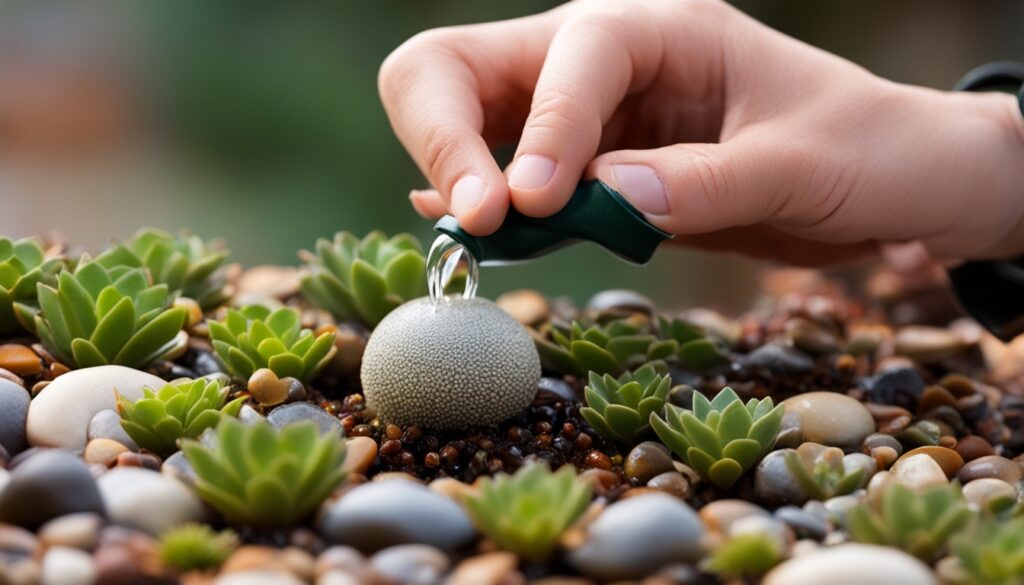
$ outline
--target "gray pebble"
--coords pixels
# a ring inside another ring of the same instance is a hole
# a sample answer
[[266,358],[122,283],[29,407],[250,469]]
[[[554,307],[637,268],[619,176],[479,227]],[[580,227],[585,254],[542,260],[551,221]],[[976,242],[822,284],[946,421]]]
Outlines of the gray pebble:
[[96,414],[90,421],[87,430],[87,440],[92,440],[98,438],[112,439],[134,451],[138,451],[139,447],[131,437],[124,430],[121,424],[121,418],[115,410],[105,409]]
[[443,576],[448,570],[450,562],[446,554],[434,547],[420,544],[408,544],[391,547],[380,551],[370,559],[370,565],[373,572],[387,582],[399,585],[435,585],[440,583]]
[[11,456],[15,455],[27,447],[26,432],[26,422],[30,398],[29,394],[26,389],[8,380],[0,378],[0,446]]
[[779,375],[800,375],[808,373],[813,370],[814,362],[809,356],[798,349],[777,344],[766,344],[756,349],[747,356],[747,361],[750,365],[767,370],[772,373]]
[[783,506],[775,511],[775,517],[784,522],[794,531],[798,538],[807,538],[819,541],[823,540],[827,535],[830,527],[827,521],[796,506]]
[[17,465],[13,470],[6,486],[0,494],[0,521],[34,530],[51,519],[68,514],[86,512],[104,513],[104,505],[95,481],[83,461],[69,452],[55,449],[39,451]]
[[320,408],[308,402],[288,404],[273,409],[267,417],[267,421],[273,426],[280,428],[297,421],[310,420],[317,424],[322,435],[331,432],[343,433],[343,428],[340,421]]

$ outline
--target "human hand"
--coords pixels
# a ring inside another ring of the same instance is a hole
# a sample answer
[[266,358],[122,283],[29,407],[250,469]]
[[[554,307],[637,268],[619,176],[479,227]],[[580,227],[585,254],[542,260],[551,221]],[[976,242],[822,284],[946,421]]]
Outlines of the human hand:
[[[681,243],[810,265],[847,259],[875,250],[878,243],[920,240],[932,256],[963,258],[1011,257],[1024,251],[1024,125],[1011,95],[944,93],[885,81],[851,63],[776,32],[718,0],[636,0],[629,2],[578,0],[548,12],[515,20],[426,31],[403,44],[382,65],[379,82],[381,97],[397,135],[436,190],[414,191],[410,199],[419,213],[432,218],[451,211],[468,231],[482,236],[499,228],[510,203],[527,216],[547,216],[562,208],[581,177],[602,179],[625,196],[654,224],[677,235]],[[504,174],[491,155],[490,147],[519,142],[514,160]]]

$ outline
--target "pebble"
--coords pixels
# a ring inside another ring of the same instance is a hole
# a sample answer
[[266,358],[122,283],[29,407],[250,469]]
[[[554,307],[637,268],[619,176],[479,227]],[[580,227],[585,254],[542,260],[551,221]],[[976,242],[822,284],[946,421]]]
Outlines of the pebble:
[[97,576],[91,555],[81,550],[69,547],[57,546],[47,550],[42,560],[41,585],[93,585]]
[[34,446],[58,447],[80,452],[85,446],[89,423],[99,411],[116,408],[115,389],[131,401],[141,399],[143,387],[159,388],[166,384],[162,379],[142,371],[115,365],[107,365],[71,371],[58,377],[41,391],[30,403],[26,425],[29,443]]
[[793,477],[786,464],[786,457],[788,453],[795,452],[795,449],[783,449],[769,452],[756,466],[754,476],[754,492],[758,500],[768,505],[780,505],[785,504],[798,505],[803,503],[807,497],[802,488]]
[[27,447],[26,434],[25,430],[30,401],[30,395],[23,387],[4,379],[0,379],[0,446],[12,456],[22,451]]
[[367,472],[376,458],[378,451],[378,445],[376,441],[369,437],[355,437],[346,440],[346,456],[342,466],[348,473],[363,474]]
[[810,356],[795,348],[772,343],[757,348],[747,356],[748,363],[753,366],[765,369],[774,374],[784,376],[798,376],[811,372],[814,367],[814,362]]
[[266,418],[254,408],[248,404],[244,404],[239,412],[238,419],[244,424],[254,424],[266,420]]
[[909,367],[898,367],[882,371],[875,375],[861,381],[861,386],[866,390],[871,401],[914,409],[926,385],[924,379],[916,369]]
[[585,543],[568,553],[568,562],[585,575],[604,581],[639,579],[666,565],[677,562],[690,563],[698,561],[702,553],[701,541],[704,536],[704,528],[696,513],[686,504],[678,499],[664,494],[654,493],[630,498],[611,505],[587,527]]
[[398,585],[438,585],[450,566],[450,561],[445,553],[432,546],[421,544],[406,544],[387,548],[376,553],[370,560],[370,566],[374,574],[387,583]]
[[543,377],[538,381],[538,391],[534,403],[536,405],[553,404],[559,402],[565,402],[570,403],[579,401],[579,398],[571,386],[561,378]]
[[43,369],[43,365],[39,356],[28,347],[17,344],[0,344],[0,367],[9,371],[19,376],[31,376],[39,374]]
[[314,572],[318,577],[331,572],[342,572],[355,575],[361,575],[366,569],[366,558],[356,548],[345,546],[331,546],[318,555],[315,563]]
[[913,557],[896,549],[882,546],[849,543],[831,547],[818,549],[812,553],[795,557],[774,568],[763,580],[762,585],[819,585],[823,583],[830,585],[863,585],[867,583],[874,585],[938,585],[937,579],[925,564]]
[[458,502],[464,497],[478,494],[479,490],[474,486],[450,477],[441,477],[430,482],[427,486],[432,490]]
[[320,534],[331,544],[349,545],[368,553],[399,544],[416,543],[431,545],[452,552],[476,539],[476,531],[462,507],[450,499],[419,483],[401,480],[365,483],[353,489],[337,500],[329,500],[322,505],[317,524]]
[[241,274],[238,281],[238,295],[254,302],[245,304],[236,298],[237,305],[254,304],[258,300],[274,299],[283,300],[298,293],[300,286],[300,272],[297,268],[285,266],[264,265],[251,268]]
[[986,509],[989,503],[998,500],[1006,500],[1011,502],[1017,499],[1017,491],[1014,486],[1000,479],[992,478],[979,478],[966,483],[963,487],[963,495],[967,501],[982,509]]
[[951,478],[956,475],[964,464],[963,458],[955,450],[943,447],[933,446],[924,446],[910,450],[901,457],[906,458],[921,454],[929,456],[940,466],[947,477]]
[[265,368],[259,368],[251,375],[247,383],[247,389],[255,400],[261,405],[265,407],[275,406],[283,403],[289,398],[289,389],[294,378],[279,378],[272,370]]
[[944,485],[948,482],[946,474],[938,463],[931,456],[924,454],[918,454],[909,457],[905,456],[896,461],[891,470],[892,479],[905,486],[917,490],[922,490],[933,486]]
[[229,557],[220,568],[222,573],[241,573],[253,571],[261,571],[291,573],[289,565],[285,559],[284,550],[264,545],[243,545],[233,551]]
[[863,452],[868,453],[877,448],[886,447],[893,449],[899,454],[903,454],[903,446],[896,438],[890,435],[879,433],[874,433],[866,437],[862,445]]
[[519,561],[515,554],[507,552],[493,552],[471,557],[458,564],[446,582],[446,585],[510,585],[524,582],[523,576],[515,573]]
[[995,451],[990,443],[980,436],[974,435],[970,435],[960,439],[954,448],[961,456],[966,463],[976,459],[989,455],[995,455]]
[[958,479],[965,484],[974,480],[987,477],[1000,479],[1010,484],[1015,484],[1022,480],[1022,474],[1021,467],[1009,459],[995,455],[988,455],[969,462],[962,467],[957,475]]
[[536,291],[528,289],[520,289],[507,292],[497,297],[495,301],[498,307],[506,312],[522,325],[529,326],[540,324],[547,319],[550,313],[550,306],[546,298]]
[[849,511],[862,503],[862,498],[860,494],[853,494],[834,497],[823,502],[823,506],[827,513],[830,520],[837,525],[844,526],[847,524],[846,519]]
[[100,438],[91,440],[87,443],[84,451],[83,458],[87,463],[91,463],[103,465],[108,467],[112,466],[121,453],[129,452],[128,447],[114,440]]
[[38,536],[41,543],[46,547],[60,546],[86,550],[92,550],[96,545],[104,520],[98,513],[84,512],[62,516],[49,521],[39,529]]
[[195,493],[180,482],[161,473],[142,468],[128,467],[118,467],[102,475],[97,482],[112,522],[141,530],[153,536],[158,536],[170,529],[187,522],[202,522],[207,514],[202,502]]
[[111,439],[125,446],[132,451],[138,451],[139,447],[131,437],[124,430],[121,424],[121,418],[115,410],[110,409],[106,409],[97,413],[90,421],[87,427],[87,440],[100,439]]
[[591,311],[598,312],[613,310],[643,313],[650,315],[655,312],[655,305],[650,298],[636,291],[625,289],[608,289],[600,292],[591,297],[586,304],[586,308]]
[[866,437],[875,431],[875,422],[871,415],[861,402],[846,395],[833,392],[818,391],[800,394],[783,401],[787,414],[795,414],[804,441],[814,442],[841,448],[848,451],[859,448]]
[[623,470],[629,479],[639,484],[644,484],[657,475],[666,472],[675,470],[670,452],[664,445],[651,441],[644,441],[632,448],[629,452],[623,464]]
[[212,581],[212,585],[306,585],[306,582],[287,572],[258,570],[257,571],[235,572],[234,573],[222,574]]
[[192,487],[197,479],[197,475],[194,469],[185,457],[183,452],[177,451],[162,462],[160,472],[177,480],[190,487]]
[[307,402],[284,405],[273,409],[267,417],[267,421],[273,426],[280,428],[297,421],[310,420],[317,424],[322,435],[331,432],[343,433],[343,427],[339,419],[329,414],[317,406]]
[[[0,560],[8,560],[15,557],[30,557],[37,556],[40,544],[36,536],[31,532],[23,528],[7,524],[0,524]],[[4,566],[0,563],[0,569]]]
[[830,526],[827,521],[814,514],[810,513],[802,508],[794,506],[784,506],[777,509],[774,514],[777,519],[785,523],[795,534],[799,538],[809,538],[818,541],[822,540],[829,534]]
[[369,581],[367,579],[363,579],[356,575],[340,571],[330,571],[319,576],[315,581],[315,585],[363,585]]
[[158,547],[156,541],[144,533],[120,526],[107,526],[100,535],[100,544],[93,554],[94,562],[97,572],[97,582],[103,585],[134,585],[149,582],[153,573],[159,568]]
[[68,514],[80,512],[104,513],[104,505],[96,484],[85,463],[75,455],[61,450],[45,450],[33,454],[14,468],[4,489],[0,494],[0,521],[34,530],[51,519]]
[[784,326],[786,332],[796,347],[809,353],[816,354],[829,354],[837,352],[840,347],[840,341],[835,333],[811,321],[801,318],[795,318],[786,322]]
[[947,329],[920,325],[912,325],[902,327],[896,331],[894,339],[896,353],[910,358],[918,362],[927,364],[939,362],[958,353],[964,349],[965,345],[959,337]]
[[723,535],[728,534],[733,523],[744,518],[754,516],[766,516],[770,513],[759,506],[744,500],[734,499],[723,499],[708,503],[699,510],[699,517],[708,531]]
[[647,487],[660,490],[687,501],[691,497],[692,493],[690,482],[679,472],[674,470],[659,474],[648,481],[646,485]]

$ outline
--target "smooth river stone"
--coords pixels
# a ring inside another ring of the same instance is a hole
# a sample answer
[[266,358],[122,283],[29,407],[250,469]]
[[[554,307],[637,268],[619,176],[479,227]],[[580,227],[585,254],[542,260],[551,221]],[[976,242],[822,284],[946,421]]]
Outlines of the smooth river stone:
[[890,471],[893,480],[907,487],[917,490],[923,490],[934,486],[945,485],[948,481],[946,474],[938,463],[930,456],[926,454],[916,454],[902,457],[895,463]]
[[157,389],[165,385],[165,381],[149,373],[121,366],[107,365],[72,371],[58,377],[41,391],[30,403],[27,420],[27,433],[29,443],[34,446],[55,447],[77,451],[84,450],[89,423],[97,413],[103,410],[116,408],[115,390],[131,400],[139,400],[143,395],[142,389],[146,386]]
[[896,549],[881,546],[849,543],[815,550],[788,560],[771,571],[765,578],[761,585],[865,585],[939,585],[938,580],[927,565],[913,557]]
[[28,391],[24,388],[10,381],[0,378],[0,445],[12,456],[18,454],[27,447],[25,429],[29,406],[30,398]]
[[13,524],[34,530],[51,519],[69,514],[81,512],[104,513],[104,505],[96,484],[85,463],[75,455],[61,450],[46,450],[32,455],[12,469],[6,485],[0,493],[0,523]]
[[830,446],[840,447],[848,451],[858,449],[865,438],[875,431],[875,421],[863,404],[855,399],[840,393],[819,391],[800,394],[784,401],[786,414],[796,417],[804,441],[814,442]]
[[1019,465],[1007,458],[995,455],[981,457],[971,461],[960,468],[958,475],[959,480],[965,483],[982,478],[993,478],[1000,479],[1010,484],[1014,484],[1022,480],[1022,472]]
[[666,494],[650,493],[622,500],[610,506],[588,527],[585,543],[569,553],[568,560],[571,565],[586,575],[603,582],[639,579],[673,563],[693,563],[700,559],[702,553],[701,540],[704,535],[704,527],[697,515],[688,505],[677,498]]
[[207,515],[202,502],[194,492],[176,479],[156,471],[135,467],[117,467],[101,475],[97,482],[108,511],[108,516],[113,523],[138,529],[156,537],[175,527],[188,522],[202,522]]

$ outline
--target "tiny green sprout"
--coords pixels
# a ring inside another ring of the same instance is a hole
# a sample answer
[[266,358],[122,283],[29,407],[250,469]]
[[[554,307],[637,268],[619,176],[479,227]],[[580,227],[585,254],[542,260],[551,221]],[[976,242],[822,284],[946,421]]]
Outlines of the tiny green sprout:
[[477,527],[503,550],[509,551],[531,561],[541,561],[548,558],[557,545],[560,537],[584,511],[589,503],[591,495],[590,484],[580,479],[572,466],[567,465],[553,473],[544,462],[531,462],[521,468],[513,475],[500,473],[494,477],[481,480],[478,494],[465,496],[464,504]]
[[664,359],[675,354],[678,344],[673,340],[661,340],[631,320],[619,319],[604,325],[596,324],[586,328],[575,320],[567,331],[550,324],[541,332],[532,332],[544,368],[557,373],[586,376],[590,373],[618,375],[624,371],[641,366],[652,361]]
[[188,523],[169,530],[162,535],[158,543],[160,560],[163,565],[180,573],[195,571],[208,571],[218,569],[239,545],[238,536],[229,529],[218,533],[207,525]]
[[129,436],[140,446],[162,457],[167,457],[178,449],[178,440],[182,438],[196,438],[207,428],[215,427],[223,415],[236,417],[245,399],[241,397],[226,404],[228,389],[215,380],[198,379],[177,381],[166,385],[156,392],[149,388],[143,388],[144,397],[134,402],[117,393],[117,410],[121,417],[122,426]]
[[801,444],[796,450],[786,450],[785,463],[788,470],[808,499],[822,501],[838,496],[849,494],[863,486],[866,481],[865,470],[861,467],[851,470],[845,468],[843,450],[810,442]]
[[784,553],[778,539],[763,533],[742,533],[731,537],[719,546],[711,555],[706,564],[705,568],[709,572],[733,578],[758,577],[765,574],[784,559]]
[[724,342],[707,335],[704,329],[700,326],[681,319],[668,320],[662,317],[659,321],[659,329],[662,336],[675,341],[678,345],[677,356],[681,365],[690,370],[700,373],[708,373],[730,362],[729,348]]
[[693,393],[693,410],[689,411],[671,404],[666,404],[664,418],[655,413],[650,414],[650,422],[659,439],[702,477],[721,489],[728,489],[747,471],[757,464],[771,449],[781,425],[784,407],[774,405],[771,398],[750,399],[745,405],[731,388],[725,387],[710,401],[700,392]]
[[97,262],[109,268],[125,266],[148,269],[155,284],[166,284],[170,290],[196,301],[203,310],[211,310],[225,303],[232,296],[232,288],[228,283],[227,272],[223,264],[229,254],[221,241],[205,242],[199,237],[183,231],[176,235],[153,228],[143,228],[127,241],[114,245],[96,258]]
[[263,421],[247,425],[232,417],[222,417],[215,431],[210,430],[210,441],[182,440],[182,450],[198,476],[194,486],[198,494],[230,523],[258,528],[277,528],[291,526],[309,517],[343,479],[346,473],[342,466],[347,452],[340,433],[332,432],[321,434],[316,424],[310,421],[300,421],[278,429]]
[[870,501],[864,501],[849,511],[847,517],[848,529],[853,539],[862,542],[899,548],[927,563],[934,561],[944,552],[951,536],[969,525],[974,517],[957,483],[934,486],[921,491],[915,491],[894,481],[885,485],[876,506]]
[[166,284],[152,285],[145,270],[120,266],[108,269],[84,256],[74,271],[61,271],[55,287],[42,283],[37,284],[40,313],[35,316],[37,334],[48,350],[64,364],[76,368],[114,364],[139,368],[182,349],[186,339],[179,335],[186,321],[187,313],[185,308],[171,306],[173,299]]
[[[299,254],[306,264],[307,274],[302,278],[301,291],[313,304],[332,313],[339,320],[360,322],[372,328],[390,312],[403,303],[426,295],[425,260],[421,245],[416,238],[408,234],[399,234],[389,239],[379,231],[372,232],[361,240],[348,231],[337,232],[333,240],[321,239],[316,242],[315,253],[304,251]],[[448,287],[457,287],[459,283],[451,282]]]
[[652,413],[661,411],[665,404],[671,385],[671,378],[667,375],[659,375],[652,365],[647,365],[632,373],[624,373],[617,379],[608,374],[601,376],[594,372],[589,374],[589,384],[585,389],[586,406],[581,409],[580,414],[603,437],[632,447],[650,433],[651,429],[649,420]]
[[1005,522],[1001,522],[992,518],[988,518],[953,539],[951,548],[966,579],[963,585],[1019,585],[1024,582],[1024,517],[1018,517]]
[[210,336],[216,352],[231,374],[241,379],[247,379],[259,368],[269,368],[279,377],[293,377],[304,383],[312,380],[332,358],[337,350],[334,344],[335,333],[324,333],[318,336],[308,329],[302,329],[298,312],[290,308],[282,308],[274,311],[259,305],[252,305],[239,310],[229,309],[223,322],[209,321]]
[[28,238],[15,241],[5,238],[0,238],[0,336],[8,336],[23,330],[33,333],[35,327],[34,316],[38,312],[37,291],[37,283],[52,284],[55,280],[55,274],[63,266],[63,261],[57,258],[46,259],[40,244],[34,239]]

